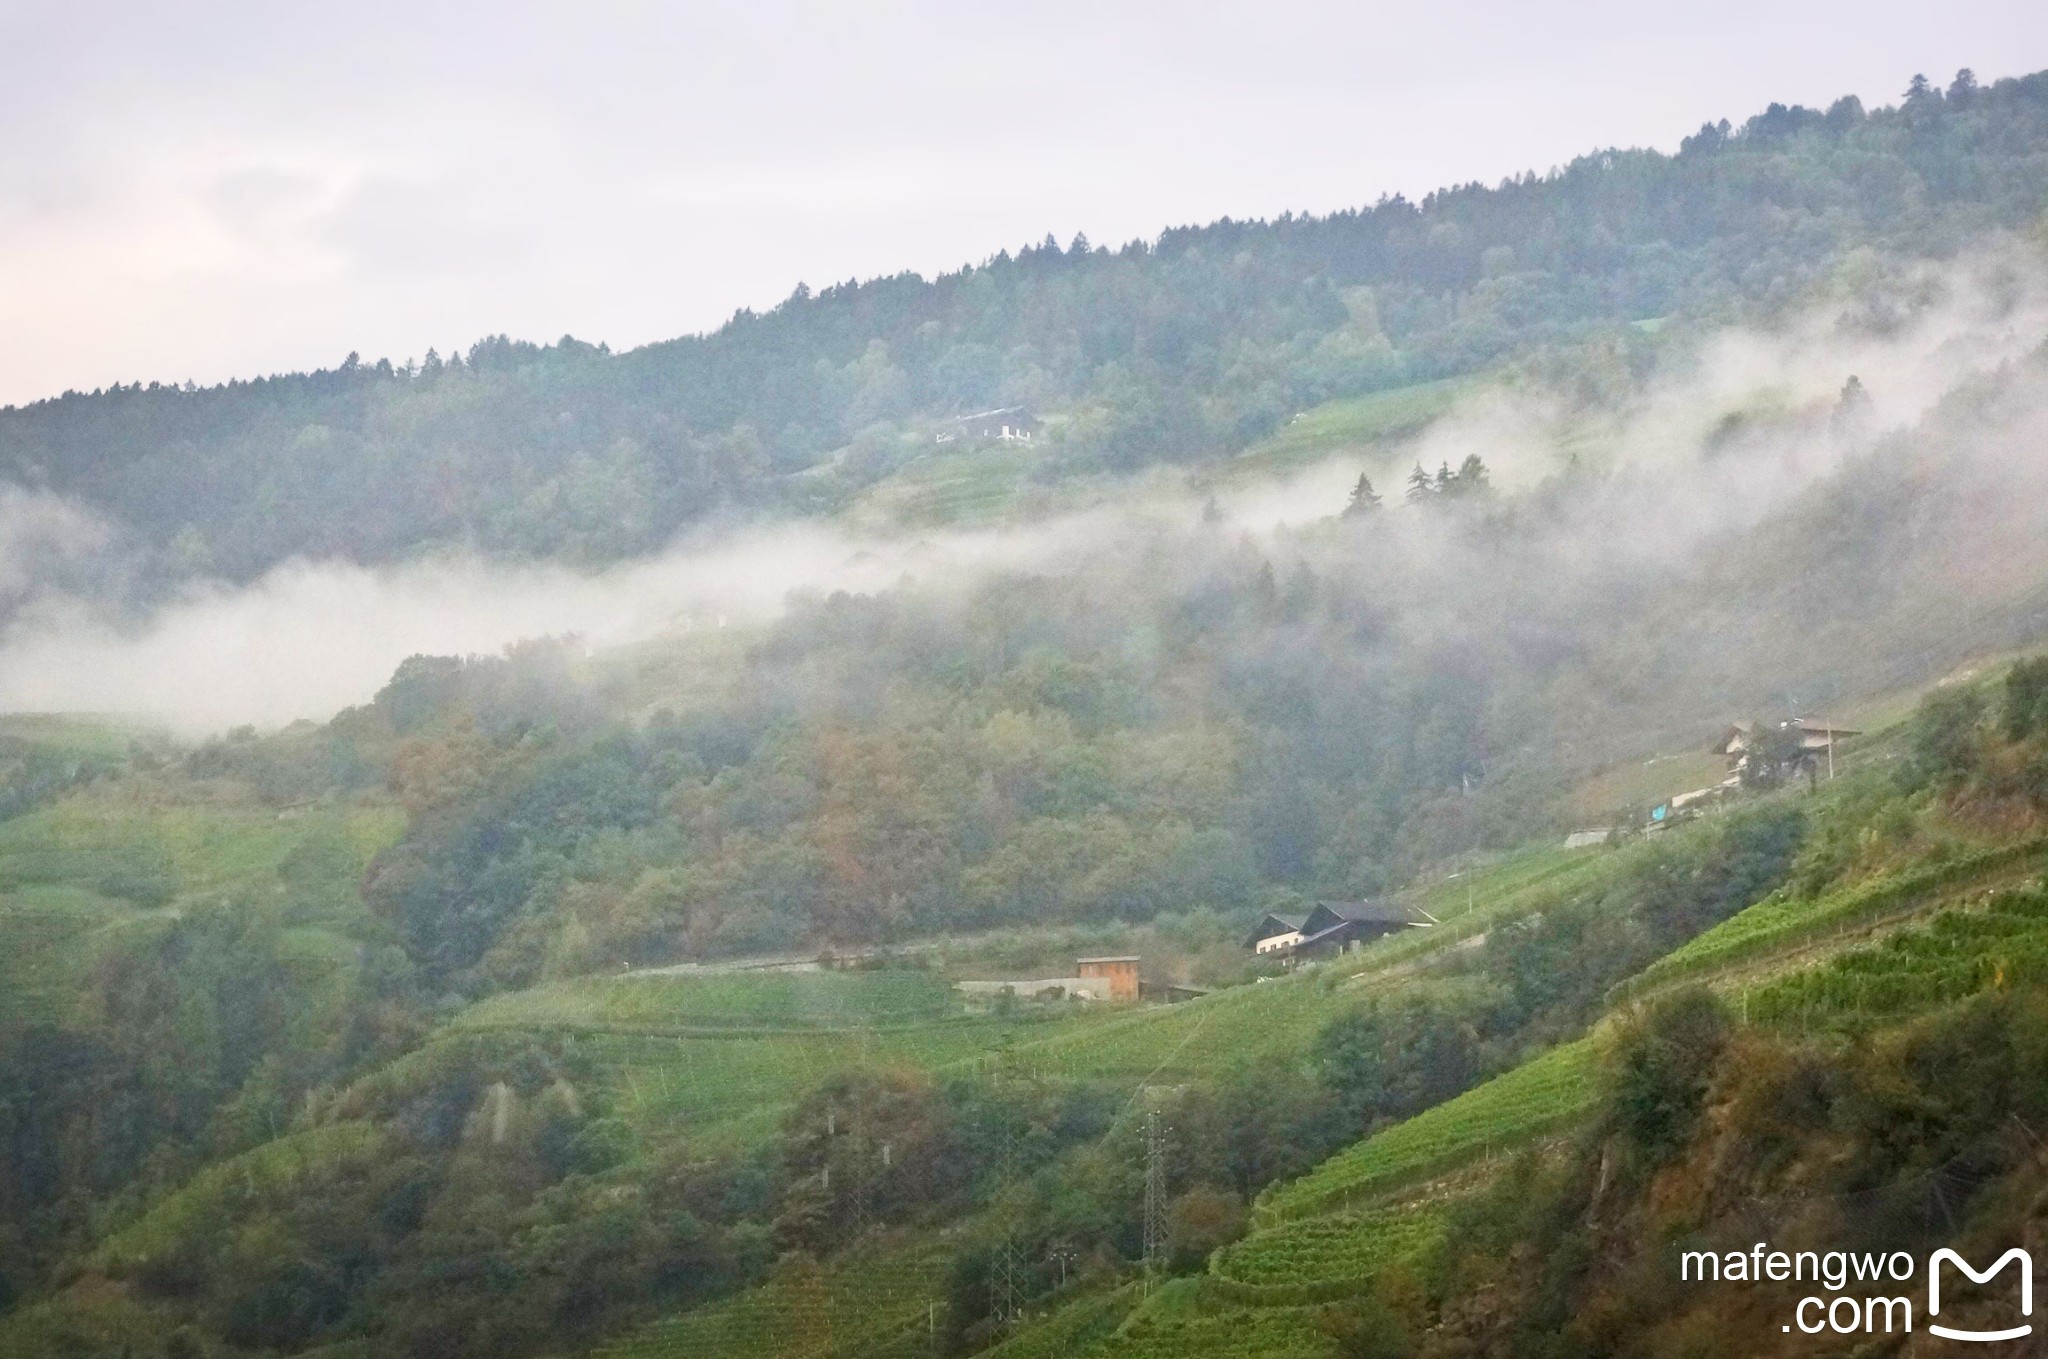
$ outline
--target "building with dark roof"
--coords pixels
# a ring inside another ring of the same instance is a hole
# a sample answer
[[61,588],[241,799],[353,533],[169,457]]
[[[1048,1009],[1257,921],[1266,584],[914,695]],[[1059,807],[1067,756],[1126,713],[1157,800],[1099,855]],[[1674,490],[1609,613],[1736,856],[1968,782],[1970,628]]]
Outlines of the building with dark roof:
[[1398,904],[1372,901],[1339,902],[1317,901],[1309,912],[1301,915],[1270,913],[1263,917],[1245,942],[1257,954],[1283,953],[1291,957],[1315,957],[1342,952],[1366,942],[1410,928],[1425,928],[1437,923],[1423,913]]
[[1268,913],[1259,922],[1245,940],[1245,946],[1260,954],[1286,949],[1299,942],[1307,917],[1305,913]]

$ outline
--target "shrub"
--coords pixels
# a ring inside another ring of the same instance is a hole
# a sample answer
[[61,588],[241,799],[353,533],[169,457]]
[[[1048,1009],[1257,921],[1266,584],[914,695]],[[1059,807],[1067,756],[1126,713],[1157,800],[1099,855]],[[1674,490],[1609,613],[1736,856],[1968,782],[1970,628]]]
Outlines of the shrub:
[[1611,1079],[1612,1110],[1617,1129],[1652,1164],[1661,1163],[1681,1147],[1691,1135],[1703,1104],[1712,1066],[1726,1042],[1730,1026],[1728,1014],[1719,999],[1702,987],[1688,987],[1656,1002],[1646,1013],[1626,1028],[1614,1052]]

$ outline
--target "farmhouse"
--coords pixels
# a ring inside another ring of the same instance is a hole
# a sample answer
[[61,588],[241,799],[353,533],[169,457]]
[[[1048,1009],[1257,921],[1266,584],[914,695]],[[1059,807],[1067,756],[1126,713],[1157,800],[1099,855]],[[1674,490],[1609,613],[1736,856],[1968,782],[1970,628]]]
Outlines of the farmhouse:
[[1261,954],[1288,949],[1301,941],[1302,928],[1307,918],[1305,914],[1269,913],[1260,920],[1246,940],[1246,946]]
[[1340,953],[1377,938],[1409,928],[1426,928],[1436,923],[1425,914],[1397,904],[1367,901],[1347,902],[1318,901],[1310,912],[1300,916],[1272,913],[1264,917],[1245,942],[1257,954],[1283,953],[1291,957],[1311,957]]
[[1042,428],[1042,422],[1026,407],[1014,406],[994,409],[956,417],[944,423],[937,432],[935,442],[943,444],[964,438],[1029,444]]
[[1781,767],[1773,773],[1815,772],[1824,767],[1831,778],[1836,744],[1863,734],[1857,730],[1842,728],[1817,719],[1795,718],[1778,724],[1775,730],[1735,725],[1726,728],[1710,751],[1727,757],[1730,769],[1740,775],[1756,758],[1768,758]]

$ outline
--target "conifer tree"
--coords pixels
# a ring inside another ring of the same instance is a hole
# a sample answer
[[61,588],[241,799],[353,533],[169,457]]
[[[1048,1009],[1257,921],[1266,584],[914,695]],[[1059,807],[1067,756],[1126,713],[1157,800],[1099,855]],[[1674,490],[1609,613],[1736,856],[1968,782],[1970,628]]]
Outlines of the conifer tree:
[[1343,513],[1345,517],[1357,517],[1369,514],[1380,508],[1381,498],[1374,490],[1368,476],[1362,472],[1354,487],[1347,505]]
[[1483,495],[1491,491],[1489,471],[1480,456],[1475,453],[1467,456],[1454,476],[1457,494],[1471,496]]

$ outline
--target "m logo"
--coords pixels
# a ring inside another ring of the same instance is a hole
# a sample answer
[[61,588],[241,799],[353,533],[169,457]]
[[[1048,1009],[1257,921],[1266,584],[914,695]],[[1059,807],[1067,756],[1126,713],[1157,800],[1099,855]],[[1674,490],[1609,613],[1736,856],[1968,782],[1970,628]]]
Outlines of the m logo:
[[[2002,1256],[1989,1269],[1979,1272],[1954,1250],[1946,1248],[1937,1251],[1929,1258],[1928,1310],[1931,1317],[1940,1313],[1940,1268],[1944,1260],[1951,1262],[1972,1281],[1979,1284],[1987,1283],[2010,1263],[2019,1262],[2021,1282],[2021,1315],[2031,1317],[2033,1272],[2031,1257],[2025,1249],[2015,1247]],[[2031,1334],[2031,1323],[1997,1331],[1978,1331],[1954,1329],[1930,1323],[1929,1329],[1933,1334],[1949,1339],[1965,1341],[2001,1341],[2021,1338]]]

